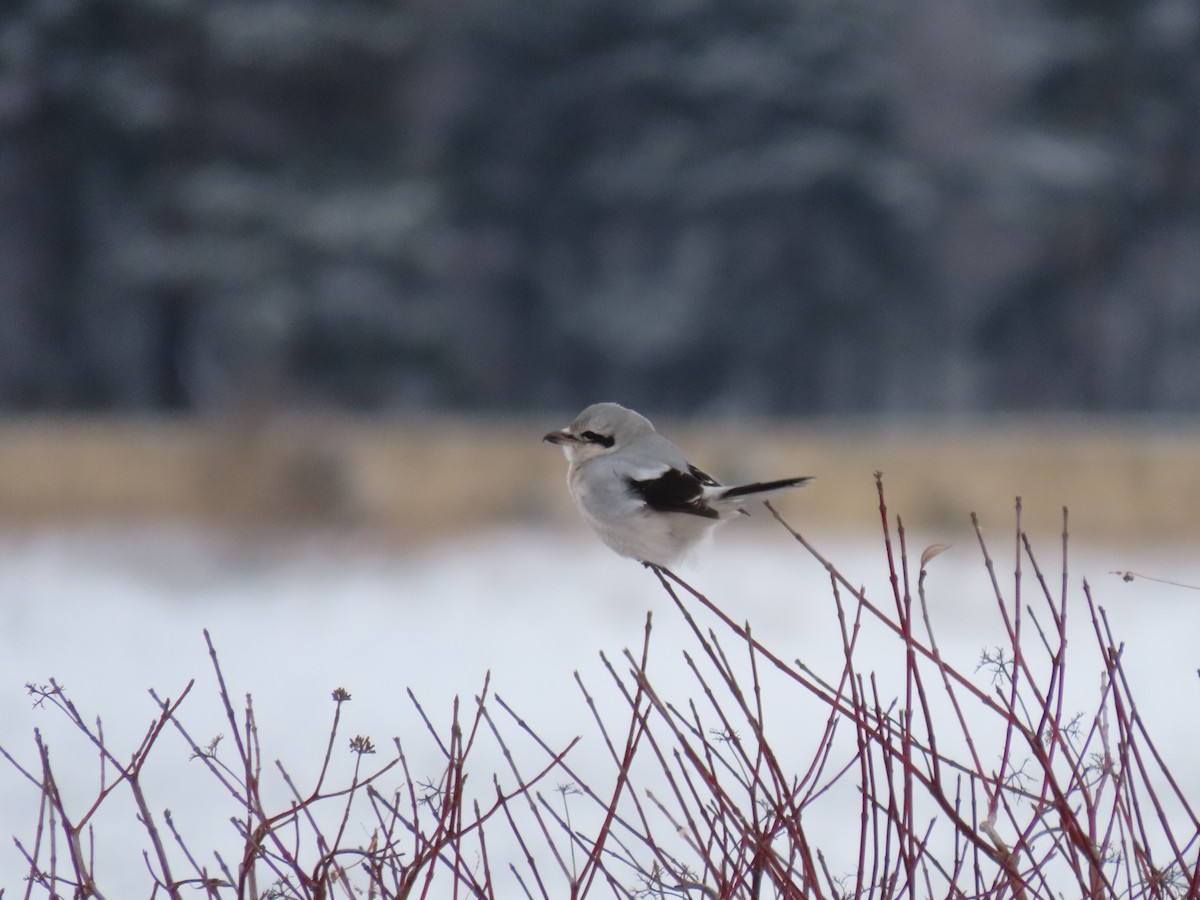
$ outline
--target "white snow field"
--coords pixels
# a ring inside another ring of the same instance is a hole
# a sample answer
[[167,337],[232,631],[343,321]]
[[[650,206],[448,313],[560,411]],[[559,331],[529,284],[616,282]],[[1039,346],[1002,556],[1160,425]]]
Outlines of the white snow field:
[[[89,722],[101,715],[105,739],[120,758],[129,756],[157,711],[147,689],[172,698],[196,679],[179,715],[201,744],[224,733],[220,754],[233,750],[201,630],[210,630],[235,704],[251,693],[263,746],[264,792],[284,809],[289,797],[273,763],[280,759],[303,792],[311,788],[325,750],[336,687],[349,689],[329,784],[345,784],[354,760],[345,743],[355,734],[369,735],[385,761],[398,735],[416,772],[436,776],[440,758],[405,691],[411,689],[444,736],[455,695],[468,721],[484,679],[554,748],[578,734],[584,738],[569,758],[601,794],[611,790],[612,768],[572,673],[578,671],[622,740],[629,714],[598,657],[601,650],[619,664],[623,647],[639,653],[647,611],[654,613],[649,667],[659,693],[678,704],[702,696],[679,651],[699,652],[695,640],[652,573],[612,554],[581,530],[488,531],[411,549],[368,548],[317,536],[301,539],[225,538],[177,529],[81,529],[39,531],[0,538],[0,744],[24,766],[37,769],[34,728],[44,735],[67,806],[78,814],[95,796],[100,771],[95,752],[57,709],[35,708],[23,685],[57,679]],[[1200,585],[1200,557],[1188,547],[1073,547],[1070,565],[1071,700],[1090,711],[1100,695],[1100,664],[1080,584],[1085,576],[1111,621],[1146,724],[1192,803],[1200,803],[1200,592],[1139,579],[1127,583],[1109,570],[1131,570],[1188,584]],[[779,527],[728,527],[718,535],[705,559],[680,573],[785,660],[799,659],[827,679],[836,680],[843,656],[828,576],[823,567]],[[1006,642],[975,536],[965,528],[930,566],[927,587],[935,629],[945,655],[970,674],[982,650]],[[239,811],[175,731],[164,733],[143,778],[154,814],[168,808],[192,850],[211,866],[214,847],[234,866],[241,843],[228,819]],[[142,855],[144,836],[124,790],[107,800],[97,819],[97,876],[108,897],[149,897],[152,885]],[[39,793],[0,758],[0,886],[7,896],[23,896],[26,868],[11,837],[31,845]],[[766,673],[769,720],[800,773],[825,720],[822,709]],[[893,608],[881,540],[809,535],[820,551],[885,609]],[[899,696],[897,644],[868,624],[858,664],[878,670],[882,692]],[[857,801],[805,825],[820,832],[833,865],[850,866],[852,858],[838,859],[838,828],[857,839]],[[1007,518],[987,531],[1001,587],[1011,599],[1014,552]],[[488,797],[494,770],[510,788],[514,779],[486,734],[474,763],[475,790]],[[544,767],[546,757],[492,706],[525,774]],[[1061,581],[1059,543],[1052,536],[1036,543],[1039,562],[1055,590]],[[715,627],[730,655],[744,661],[744,646],[693,602],[689,605],[704,628]],[[922,548],[947,536],[908,535],[913,570]],[[1027,562],[1022,587],[1025,601],[1042,610]],[[351,821],[351,833],[366,843],[370,822]],[[566,775],[554,774],[543,788],[551,800]],[[587,817],[583,798],[571,798],[575,816]]]

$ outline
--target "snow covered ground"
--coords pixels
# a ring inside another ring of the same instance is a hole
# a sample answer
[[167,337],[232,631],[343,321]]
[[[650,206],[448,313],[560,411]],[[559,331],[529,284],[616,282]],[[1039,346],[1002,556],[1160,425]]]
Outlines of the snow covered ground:
[[[614,556],[585,534],[531,530],[481,533],[407,551],[366,549],[324,539],[242,541],[171,529],[111,531],[75,529],[0,539],[0,743],[26,766],[36,766],[32,730],[42,729],[70,806],[93,798],[98,770],[95,754],[55,710],[34,708],[22,685],[56,678],[88,719],[102,715],[106,740],[124,757],[133,749],[157,710],[146,689],[176,697],[191,678],[197,682],[180,715],[201,742],[227,732],[201,630],[209,628],[235,701],[251,692],[264,747],[264,766],[280,758],[303,787],[319,768],[333,708],[329,693],[340,685],[351,692],[335,757],[342,777],[350,765],[343,740],[365,733],[384,749],[399,735],[418,766],[435,773],[439,758],[404,691],[410,687],[444,733],[454,696],[469,704],[490,670],[493,687],[554,747],[585,734],[575,759],[602,764],[603,751],[572,674],[576,669],[609,709],[621,709],[597,653],[640,648],[647,610],[655,615],[650,667],[676,701],[699,694],[678,652],[695,643],[651,572]],[[1071,560],[1073,685],[1081,710],[1095,704],[1100,670],[1079,584],[1086,575],[1125,647],[1125,659],[1144,718],[1186,791],[1200,802],[1200,756],[1200,592],[1139,580],[1128,584],[1108,571],[1126,569],[1200,585],[1200,558],[1187,548],[1075,548]],[[841,652],[827,574],[815,560],[778,528],[729,528],[719,535],[709,558],[682,573],[737,621],[748,620],[764,642],[786,659],[799,658],[827,678],[837,678]],[[971,536],[931,563],[928,590],[943,652],[971,672],[981,650],[1004,642],[988,579]],[[153,810],[169,807],[195,849],[234,845],[227,799],[171,732],[146,777]],[[32,839],[38,794],[0,759],[0,888],[19,896],[25,869],[9,836]],[[113,855],[100,854],[99,880],[115,898],[150,895],[131,809],[119,801],[101,829]],[[828,558],[888,608],[886,560],[879,540],[810,537]],[[1012,592],[1012,537],[998,528],[990,546],[1005,593]],[[1039,560],[1054,586],[1059,583],[1059,546],[1049,539],[1039,544]],[[883,635],[865,649],[885,674],[896,659]],[[527,771],[546,761],[528,746]],[[283,785],[273,784],[273,796],[286,803]],[[914,557],[932,540],[910,543]],[[1033,581],[1027,572],[1024,588],[1032,600]]]

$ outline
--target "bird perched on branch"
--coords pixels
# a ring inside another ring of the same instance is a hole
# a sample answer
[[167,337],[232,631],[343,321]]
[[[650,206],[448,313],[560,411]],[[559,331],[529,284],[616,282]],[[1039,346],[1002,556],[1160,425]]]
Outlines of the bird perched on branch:
[[689,462],[681,450],[657,432],[650,421],[638,413],[614,403],[598,403],[584,409],[568,427],[545,435],[544,440],[560,446],[569,462],[568,485],[582,517],[604,542],[617,553],[652,566],[668,567],[687,554],[721,521],[745,512],[743,504],[807,483],[809,476],[733,486],[722,485]]

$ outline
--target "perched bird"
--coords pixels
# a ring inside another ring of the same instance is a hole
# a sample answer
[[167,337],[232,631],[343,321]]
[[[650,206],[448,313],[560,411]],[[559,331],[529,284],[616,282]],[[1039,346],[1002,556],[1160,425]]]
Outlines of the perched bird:
[[547,434],[543,440],[560,446],[569,462],[568,486],[582,516],[602,540],[617,553],[654,566],[669,567],[693,549],[719,521],[744,513],[742,503],[804,484],[811,478],[803,477],[726,487],[688,462],[684,452],[656,431],[650,421],[638,413],[614,403],[599,403],[585,408],[567,428]]

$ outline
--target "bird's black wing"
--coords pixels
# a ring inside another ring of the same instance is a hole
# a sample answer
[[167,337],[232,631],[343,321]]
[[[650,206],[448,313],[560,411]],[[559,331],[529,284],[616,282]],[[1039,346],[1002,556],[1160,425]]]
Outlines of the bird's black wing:
[[720,514],[704,501],[703,486],[717,483],[708,476],[691,466],[691,471],[685,472],[671,467],[656,477],[641,480],[630,477],[626,479],[632,493],[655,511],[687,514],[710,518],[719,518]]
[[702,485],[709,486],[719,486],[720,482],[693,465],[689,464],[689,471]]

